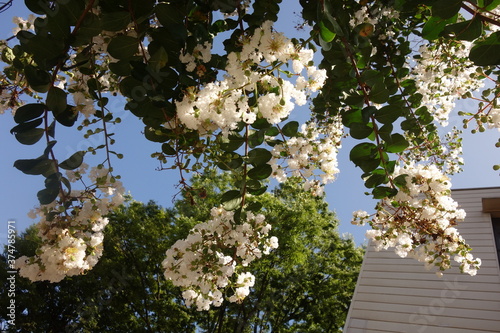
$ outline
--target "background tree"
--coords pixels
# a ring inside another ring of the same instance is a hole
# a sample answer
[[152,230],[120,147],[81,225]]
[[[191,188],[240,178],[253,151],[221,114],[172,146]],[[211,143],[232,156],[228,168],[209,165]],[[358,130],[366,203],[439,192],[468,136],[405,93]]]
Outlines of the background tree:
[[[190,228],[210,216],[210,209],[228,186],[229,175],[217,176],[212,172],[206,176],[194,178],[192,186],[175,203],[174,208],[166,210],[151,202],[147,204],[132,202],[111,212],[103,257],[93,270],[82,276],[76,276],[55,284],[44,282],[31,283],[24,279],[18,279],[18,313],[16,330],[20,332],[89,332],[106,330],[112,332],[194,332],[195,328],[208,332],[337,332],[343,325],[361,263],[363,251],[355,246],[352,240],[341,238],[336,230],[337,223],[323,198],[314,196],[302,190],[297,183],[289,182],[269,194],[258,197],[272,225],[271,233],[280,238],[280,247],[264,258],[251,264],[250,270],[256,277],[255,291],[240,304],[224,302],[221,307],[205,312],[198,312],[184,306],[180,290],[164,278],[161,263],[167,249],[178,239],[186,236]],[[16,241],[20,254],[32,254],[36,248],[36,227],[31,227]]]

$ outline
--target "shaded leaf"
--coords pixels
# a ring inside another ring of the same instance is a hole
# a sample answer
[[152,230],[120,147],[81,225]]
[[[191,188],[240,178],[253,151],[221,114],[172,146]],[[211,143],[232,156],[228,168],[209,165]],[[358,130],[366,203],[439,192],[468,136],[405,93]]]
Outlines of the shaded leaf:
[[118,35],[113,38],[109,43],[107,47],[107,51],[113,58],[120,59],[129,59],[137,53],[139,44],[139,39],[129,36],[122,35]]
[[269,178],[269,177],[272,173],[272,168],[268,163],[261,165],[255,167],[248,171],[248,177],[251,179],[261,180]]
[[242,202],[242,196],[240,191],[238,190],[231,190],[224,193],[221,198],[221,203],[223,206],[227,211],[231,211],[235,210],[240,207],[240,206]]
[[298,131],[299,125],[300,124],[296,121],[291,121],[284,125],[282,129],[282,132],[285,136],[292,137],[296,136]]
[[15,114],[14,117],[14,121],[17,123],[22,123],[39,117],[43,114],[47,107],[43,104],[37,103],[30,103],[32,104],[27,104],[22,106],[17,109]]
[[79,167],[83,162],[83,160],[85,153],[84,151],[78,151],[72,155],[67,159],[59,164],[59,167],[66,170],[73,170]]
[[15,137],[19,143],[26,145],[32,145],[38,142],[43,136],[45,132],[44,129],[38,128],[34,128],[29,130],[21,132],[15,133]]
[[380,187],[375,187],[372,192],[374,200],[375,199],[382,199],[388,197],[388,198],[392,197],[398,193],[398,190],[390,187],[382,186],[378,186]]
[[257,166],[265,164],[272,158],[272,156],[271,152],[266,149],[262,148],[255,148],[248,153],[248,162],[255,166]]
[[59,188],[46,188],[44,189],[39,191],[37,194],[38,199],[41,205],[47,205],[53,202],[57,197],[59,193]]
[[56,116],[61,113],[65,111],[67,107],[67,97],[66,92],[59,88],[54,86],[52,86],[49,90],[47,95],[46,102],[47,108],[53,112]]

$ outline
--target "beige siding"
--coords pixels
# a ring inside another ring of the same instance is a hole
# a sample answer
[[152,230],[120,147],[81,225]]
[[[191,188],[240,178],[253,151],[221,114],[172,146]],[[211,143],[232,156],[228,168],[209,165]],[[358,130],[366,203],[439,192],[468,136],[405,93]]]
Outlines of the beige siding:
[[480,188],[465,190],[453,190],[453,197],[467,213],[466,220],[457,227],[472,248],[474,256],[482,258],[482,267],[476,276],[472,277],[458,273],[458,269],[452,269],[446,272],[443,278],[438,278],[434,272],[426,271],[421,263],[409,258],[399,258],[392,250],[376,252],[371,245],[367,251],[349,313],[344,332],[351,333],[447,333],[500,332],[500,270],[492,230],[491,215],[482,212],[482,198],[500,198],[500,188]]

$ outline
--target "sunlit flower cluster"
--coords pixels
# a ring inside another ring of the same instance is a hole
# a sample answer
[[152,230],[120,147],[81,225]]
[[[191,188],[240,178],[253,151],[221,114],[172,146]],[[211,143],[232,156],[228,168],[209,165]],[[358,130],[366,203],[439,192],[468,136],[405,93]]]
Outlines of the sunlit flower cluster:
[[[306,179],[304,185],[306,190],[310,190],[314,195],[321,195],[323,192],[323,186],[333,181],[339,172],[337,158],[338,149],[341,147],[341,141],[343,133],[343,126],[339,118],[334,120],[329,124],[319,124],[312,122],[302,125],[301,130],[296,137],[292,137],[282,144],[278,144],[273,147],[272,154],[273,158],[269,162],[273,169],[272,176],[280,182],[284,182],[290,172],[293,177],[300,177]],[[310,179],[315,177],[320,179]]]
[[[252,124],[258,119],[264,118],[272,124],[277,124],[290,115],[295,105],[304,105],[309,94],[321,88],[326,77],[325,71],[311,65],[313,51],[304,49],[298,50],[292,42],[282,34],[272,31],[272,22],[266,21],[261,28],[256,29],[254,35],[242,39],[242,51],[229,53],[227,59],[226,74],[222,80],[206,84],[199,89],[195,87],[187,90],[184,99],[176,103],[177,111],[177,116],[181,123],[190,129],[197,130],[202,133],[210,134],[220,129],[225,134],[235,129],[238,123],[242,121],[248,124]],[[187,64],[188,70],[195,70],[197,62],[205,62],[210,59],[208,55],[210,44],[196,46],[193,54],[181,54],[181,61]],[[282,74],[281,66],[291,62],[294,73]],[[284,80],[288,74],[296,78],[295,84],[288,80]],[[256,102],[251,103],[251,97],[255,97]],[[302,75],[305,67],[306,75]]]
[[[38,224],[39,236],[42,241],[34,257],[22,256],[16,260],[16,267],[20,269],[18,274],[33,281],[47,280],[51,282],[59,282],[67,276],[71,276],[81,274],[95,266],[102,254],[104,237],[103,230],[109,219],[102,217],[122,203],[124,190],[120,182],[112,179],[107,169],[94,167],[89,173],[89,179],[93,182],[94,186],[85,190],[73,190],[65,202],[56,201],[48,205],[44,205],[33,210],[29,215],[33,218],[40,217]],[[69,171],[69,181],[75,181],[80,180],[86,169],[85,165],[76,171]],[[69,209],[65,206],[66,202],[73,202]]]
[[416,165],[410,164],[395,170],[394,177],[398,178],[401,186],[396,196],[383,199],[377,206],[377,211],[373,216],[369,216],[367,212],[358,211],[354,213],[353,224],[362,225],[368,222],[373,229],[367,231],[366,236],[372,241],[376,250],[387,249],[394,246],[396,254],[402,257],[411,256],[424,263],[427,268],[438,268],[437,274],[441,277],[443,271],[451,267],[451,260],[458,262],[462,272],[475,275],[481,263],[479,258],[474,259],[470,253],[470,249],[454,226],[465,217],[465,211],[458,208],[458,204],[450,196],[451,183],[447,177],[441,173],[439,169],[433,165]]
[[468,58],[472,43],[464,41],[449,41],[445,42],[440,42],[430,45],[426,44],[421,46],[419,50],[419,56],[413,69],[412,76],[415,80],[417,85],[417,92],[423,96],[422,101],[422,105],[426,106],[433,115],[436,120],[443,126],[447,125],[450,112],[454,109],[456,100],[483,87],[483,77],[478,74],[477,68]]
[[256,215],[247,211],[246,220],[238,225],[234,220],[234,212],[214,207],[211,212],[211,220],[197,225],[192,229],[186,239],[178,240],[166,253],[166,258],[162,264],[165,270],[165,277],[184,289],[183,296],[187,306],[196,305],[198,310],[208,310],[211,305],[220,306],[224,299],[224,290],[232,290],[232,295],[227,298],[230,302],[241,302],[249,293],[249,288],[253,286],[255,279],[251,273],[241,271],[251,262],[279,246],[277,237],[267,237],[272,225],[265,223],[265,217],[260,214]]

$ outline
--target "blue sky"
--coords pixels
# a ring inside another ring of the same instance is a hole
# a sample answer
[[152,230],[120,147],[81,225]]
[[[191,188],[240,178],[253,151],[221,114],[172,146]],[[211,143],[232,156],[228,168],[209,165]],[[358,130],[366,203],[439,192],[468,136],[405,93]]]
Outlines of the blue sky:
[[[180,178],[177,171],[156,171],[159,162],[149,157],[151,153],[160,150],[160,146],[145,139],[141,133],[143,129],[142,122],[127,112],[123,110],[123,100],[117,99],[110,102],[110,106],[123,121],[115,130],[117,143],[114,147],[116,151],[124,154],[124,160],[114,160],[113,165],[117,173],[121,175],[126,189],[131,193],[135,200],[146,202],[151,199],[166,207],[171,205],[175,195],[178,191],[175,186]],[[42,142],[32,146],[20,145],[9,132],[15,124],[9,113],[0,116],[0,187],[2,191],[0,203],[0,242],[5,243],[8,220],[16,220],[17,229],[20,231],[35,222],[27,217],[28,211],[37,205],[36,192],[43,188],[44,177],[25,175],[13,167],[14,160],[39,157],[45,147]],[[350,148],[357,143],[352,140],[346,139],[339,155],[339,166],[341,171],[337,180],[326,188],[326,197],[331,209],[336,212],[340,220],[340,232],[352,233],[357,243],[363,243],[366,228],[351,226],[350,219],[353,211],[360,209],[371,212],[376,202],[363,194],[366,190],[360,177],[362,171],[353,165],[348,158]],[[464,155],[465,161],[464,172],[453,177],[452,182],[455,189],[463,188],[500,186],[500,179],[497,172],[492,170],[492,165],[500,163],[499,150],[493,146],[498,139],[497,129],[473,135],[467,134],[464,139]],[[83,133],[74,133],[75,128],[69,129],[58,126],[56,130],[56,138],[59,142],[55,147],[57,156],[62,160],[74,152],[95,144],[95,138],[83,139]],[[4,13],[0,13],[0,39],[10,37],[13,25],[11,21],[13,15],[27,17],[28,13],[23,7],[23,1],[15,0],[14,6]],[[298,34],[293,27],[300,21],[294,13],[299,11],[298,4],[291,6],[284,6],[282,16],[286,19],[278,22],[277,29],[285,32],[289,36]],[[461,126],[461,119],[452,115],[449,126]],[[462,110],[475,109],[472,103],[459,104]],[[307,107],[295,111],[307,113]]]

